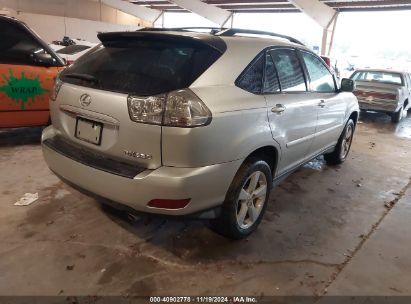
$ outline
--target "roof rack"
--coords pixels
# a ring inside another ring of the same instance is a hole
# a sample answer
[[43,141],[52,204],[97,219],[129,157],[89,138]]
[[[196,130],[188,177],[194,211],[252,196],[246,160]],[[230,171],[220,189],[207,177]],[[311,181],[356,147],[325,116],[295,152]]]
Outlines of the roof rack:
[[183,32],[188,31],[196,31],[201,32],[201,30],[208,30],[208,34],[209,33],[216,36],[227,36],[225,37],[234,36],[237,34],[246,34],[253,35],[268,36],[285,39],[293,43],[299,44],[304,46],[304,44],[298,40],[294,38],[289,36],[271,32],[256,30],[243,29],[231,28],[204,27],[181,27],[177,28],[142,28],[137,31],[159,31],[157,32],[166,31],[179,31]]
[[182,31],[180,32],[189,31],[196,31],[200,32],[203,30],[209,30],[204,32],[212,34],[214,35],[224,30],[227,30],[228,28],[208,27],[188,27],[168,28],[155,28],[147,27],[145,28],[140,29],[137,31],[154,31],[152,32],[159,31],[157,32],[166,31]]
[[228,29],[223,29],[216,35],[221,36],[234,36],[237,34],[242,34],[259,35],[276,37],[281,38],[288,40],[293,43],[299,44],[304,46],[304,44],[298,40],[294,38],[289,36],[276,33],[257,30],[241,29],[232,28]]

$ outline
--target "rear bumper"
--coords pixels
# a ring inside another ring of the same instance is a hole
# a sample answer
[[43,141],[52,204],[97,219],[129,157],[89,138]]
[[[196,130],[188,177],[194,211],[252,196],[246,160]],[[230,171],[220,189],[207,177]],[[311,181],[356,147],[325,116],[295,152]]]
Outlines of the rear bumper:
[[391,113],[396,112],[399,108],[399,104],[396,102],[391,102],[387,101],[381,102],[369,102],[365,100],[358,98],[359,106],[361,110],[377,111],[378,112]]
[[[44,130],[42,140],[43,155],[50,169],[69,184],[74,185],[83,190],[108,200],[120,203],[140,212],[179,216],[197,213],[220,205],[223,201],[234,176],[242,162],[241,160],[225,163],[196,168],[160,167],[154,170],[145,170],[130,178],[92,167],[60,153],[44,144],[46,140],[55,137],[52,126]],[[154,199],[185,199],[190,198],[190,203],[182,209],[164,209],[148,207],[147,203]]]

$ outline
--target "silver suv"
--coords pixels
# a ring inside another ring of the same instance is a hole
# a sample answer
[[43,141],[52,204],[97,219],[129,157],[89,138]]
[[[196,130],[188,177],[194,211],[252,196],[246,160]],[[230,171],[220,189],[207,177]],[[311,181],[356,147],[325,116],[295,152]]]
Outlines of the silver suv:
[[186,29],[159,30],[146,29],[138,32],[100,33],[98,36],[102,43],[59,75],[50,102],[52,125],[44,130],[42,137],[43,153],[48,166],[64,181],[84,192],[141,212],[175,216],[189,215],[209,219],[216,231],[230,238],[242,238],[254,231],[260,222],[266,208],[272,186],[305,163],[322,154],[329,164],[340,164],[347,158],[359,112],[358,102],[353,94],[354,82],[344,78],[340,88],[335,78],[321,59],[293,38],[271,33],[232,29],[214,30],[207,34]]

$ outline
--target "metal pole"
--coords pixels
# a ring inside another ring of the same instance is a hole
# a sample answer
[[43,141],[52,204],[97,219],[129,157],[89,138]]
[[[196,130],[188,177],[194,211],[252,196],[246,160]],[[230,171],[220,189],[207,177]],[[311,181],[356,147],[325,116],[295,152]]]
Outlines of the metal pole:
[[330,42],[328,50],[328,56],[330,56],[333,44],[335,32],[337,24],[338,17],[339,13],[337,11],[337,13],[334,20],[333,28],[330,40]]

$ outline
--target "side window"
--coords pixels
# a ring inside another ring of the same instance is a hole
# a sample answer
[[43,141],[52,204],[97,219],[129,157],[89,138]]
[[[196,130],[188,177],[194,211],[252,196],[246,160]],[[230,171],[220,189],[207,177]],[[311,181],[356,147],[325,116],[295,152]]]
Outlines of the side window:
[[42,46],[28,32],[16,25],[6,21],[0,21],[0,63],[16,64],[20,64],[24,65],[28,64],[32,64],[30,57],[31,53],[36,50],[42,49]]
[[264,61],[264,57],[260,56],[252,65],[248,67],[246,71],[242,74],[237,82],[237,86],[249,92],[257,94],[261,94],[262,90],[263,76]]
[[310,79],[312,91],[317,92],[335,92],[335,86],[334,79],[332,75],[322,62],[314,55],[306,52],[302,52],[302,56],[304,61],[307,68]]
[[354,72],[350,77],[350,79],[356,80],[364,78],[363,76],[363,72]]
[[281,86],[281,90],[284,92],[299,92],[307,90],[304,76],[302,68],[299,60],[295,51],[290,49],[279,49],[270,52],[273,58],[276,69],[277,70]]
[[265,73],[264,88],[263,92],[269,94],[280,92],[280,86],[279,82],[275,68],[274,62],[270,54],[267,51],[266,55],[265,68]]

